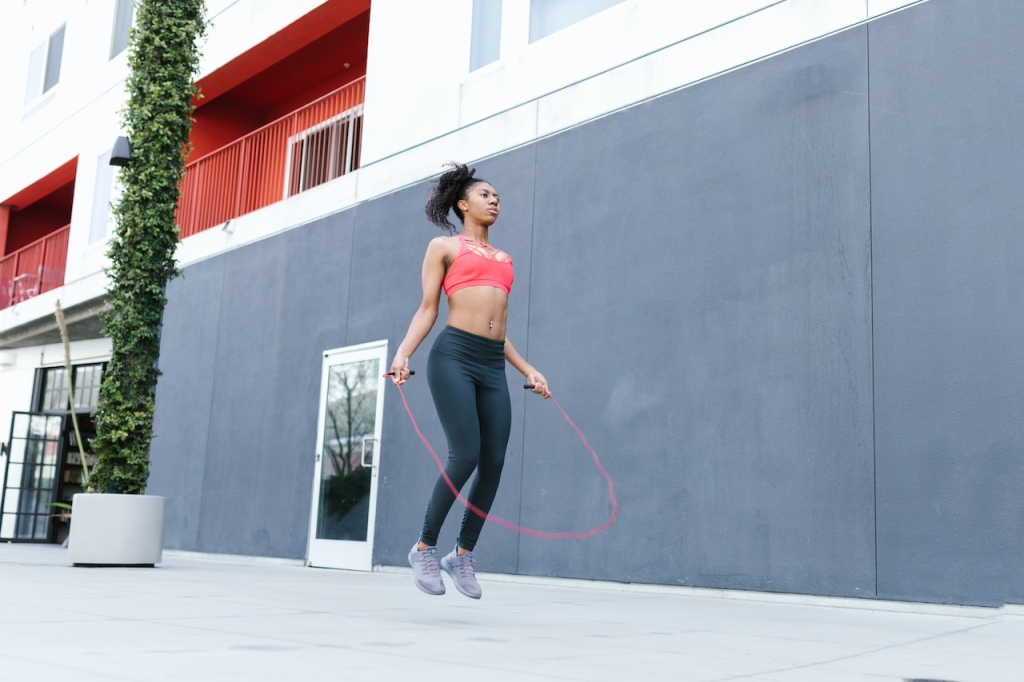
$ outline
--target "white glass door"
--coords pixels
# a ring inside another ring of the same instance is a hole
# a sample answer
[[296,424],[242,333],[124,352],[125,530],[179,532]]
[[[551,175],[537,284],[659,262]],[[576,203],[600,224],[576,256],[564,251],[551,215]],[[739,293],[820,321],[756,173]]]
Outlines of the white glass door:
[[325,352],[322,370],[317,446],[308,556],[308,563],[313,566],[362,570],[371,570],[382,417],[388,342],[380,341]]

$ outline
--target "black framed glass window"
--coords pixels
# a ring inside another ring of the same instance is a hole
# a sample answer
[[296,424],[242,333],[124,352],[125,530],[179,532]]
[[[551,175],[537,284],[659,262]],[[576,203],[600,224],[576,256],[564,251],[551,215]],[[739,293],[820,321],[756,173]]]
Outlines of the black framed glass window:
[[[43,412],[68,410],[68,390],[67,372],[64,367],[45,368],[41,372],[41,385],[37,409]],[[103,363],[73,366],[75,408],[77,412],[86,412],[94,410],[98,402],[100,384],[102,377]]]
[[61,442],[65,416],[22,413],[15,412],[12,419],[10,452],[8,458],[4,488],[0,497],[0,540],[50,541],[53,528],[53,503],[56,498]]

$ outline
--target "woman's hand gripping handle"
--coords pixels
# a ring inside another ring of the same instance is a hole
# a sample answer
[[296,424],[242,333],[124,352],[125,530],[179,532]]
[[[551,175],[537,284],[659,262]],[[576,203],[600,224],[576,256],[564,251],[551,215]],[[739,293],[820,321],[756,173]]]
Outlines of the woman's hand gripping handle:
[[383,376],[390,377],[395,385],[400,385],[406,382],[416,371],[408,369],[408,358],[404,358],[400,356],[396,356],[392,366],[392,370]]
[[548,399],[551,395],[547,381],[541,373],[537,372],[530,372],[526,377],[527,383],[524,384],[523,388],[531,391]]

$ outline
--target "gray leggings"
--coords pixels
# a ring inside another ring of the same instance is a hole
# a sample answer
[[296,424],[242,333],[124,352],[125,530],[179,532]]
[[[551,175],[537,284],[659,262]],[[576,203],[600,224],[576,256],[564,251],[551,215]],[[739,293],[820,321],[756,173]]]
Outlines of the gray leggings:
[[[460,492],[476,468],[477,476],[467,497],[472,504],[485,512],[489,512],[498,488],[511,426],[511,408],[507,381],[505,376],[504,343],[447,326],[437,338],[430,352],[427,366],[428,384],[449,445],[449,455],[445,471]],[[456,498],[443,478],[438,476],[428,506],[420,538],[428,546],[436,545],[441,527]],[[473,551],[485,519],[467,509],[464,515],[458,542],[459,547]]]

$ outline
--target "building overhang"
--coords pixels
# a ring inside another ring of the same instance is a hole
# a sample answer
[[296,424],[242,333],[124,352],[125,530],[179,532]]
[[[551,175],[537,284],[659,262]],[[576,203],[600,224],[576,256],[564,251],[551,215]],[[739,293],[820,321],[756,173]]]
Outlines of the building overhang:
[[[64,314],[70,342],[103,338],[100,314],[111,309],[107,295],[103,296],[79,303],[64,309]],[[61,343],[60,331],[54,315],[48,315],[0,332],[0,350],[6,350],[34,346]]]

